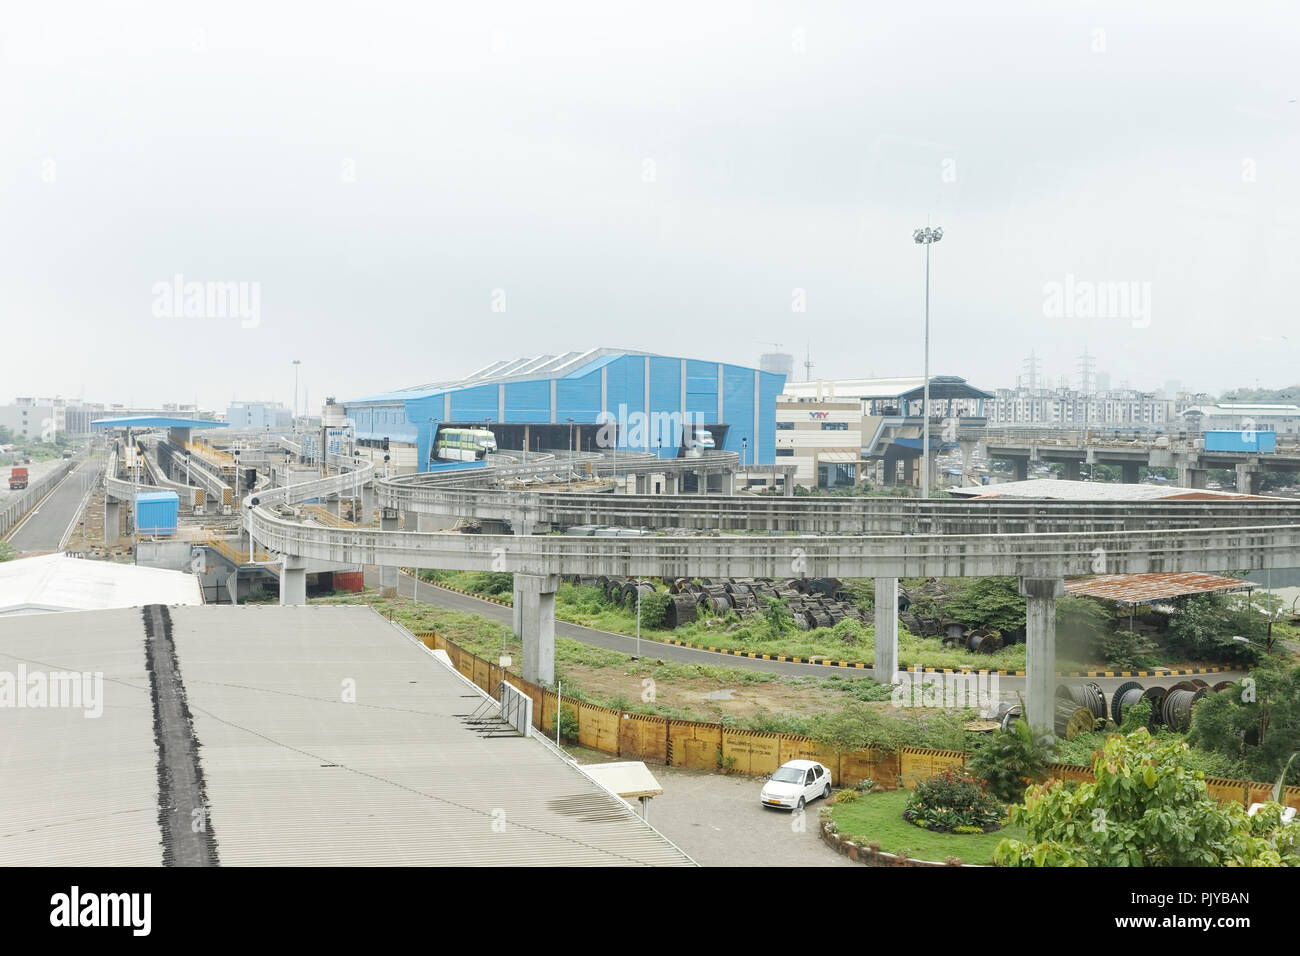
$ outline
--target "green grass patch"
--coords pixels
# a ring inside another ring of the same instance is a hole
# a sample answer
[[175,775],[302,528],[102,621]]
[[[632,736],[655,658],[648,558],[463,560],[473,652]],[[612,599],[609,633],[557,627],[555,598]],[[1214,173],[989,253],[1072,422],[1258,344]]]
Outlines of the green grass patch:
[[863,795],[859,800],[831,806],[830,815],[836,824],[840,835],[862,846],[876,841],[882,851],[895,854],[903,851],[911,858],[943,863],[949,857],[956,857],[968,864],[991,864],[994,849],[1003,838],[1027,839],[1027,835],[1019,828],[1008,826],[988,834],[959,834],[928,831],[904,820],[902,813],[912,793],[909,789]]

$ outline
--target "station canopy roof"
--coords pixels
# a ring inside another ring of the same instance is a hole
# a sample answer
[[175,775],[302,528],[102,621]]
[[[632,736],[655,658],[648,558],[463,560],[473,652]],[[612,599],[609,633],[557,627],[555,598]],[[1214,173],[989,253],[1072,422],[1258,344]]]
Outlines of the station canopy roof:
[[227,428],[229,423],[205,420],[152,416],[129,416],[119,418],[99,419],[91,422],[91,428]]
[[1199,594],[1253,589],[1256,585],[1250,581],[1197,572],[1161,572],[1149,573],[1105,575],[1084,580],[1068,581],[1064,588],[1070,595],[1094,597],[1126,604],[1145,603]]
[[[900,401],[915,401],[923,398],[925,380],[923,376],[846,380],[820,380],[800,382],[787,382],[782,394],[801,400],[844,401],[896,399]],[[930,378],[930,396],[932,401],[967,398],[995,398],[993,394],[970,385],[965,379],[957,376],[939,375]]]

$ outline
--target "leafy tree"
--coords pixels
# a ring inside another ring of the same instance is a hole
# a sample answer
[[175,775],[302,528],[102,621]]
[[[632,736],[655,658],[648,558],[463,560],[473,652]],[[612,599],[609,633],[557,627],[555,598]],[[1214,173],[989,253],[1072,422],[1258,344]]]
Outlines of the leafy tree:
[[[1300,750],[1300,666],[1268,658],[1264,664],[1252,670],[1247,678],[1228,689],[1205,696],[1194,709],[1187,739],[1191,743],[1205,749],[1243,760],[1246,771],[1256,779],[1273,779],[1284,770],[1291,755]],[[1300,784],[1300,766],[1291,766],[1287,781]]]
[[1184,766],[1187,743],[1155,741],[1144,728],[1129,735],[1112,735],[1093,761],[1094,782],[1072,787],[1060,781],[1028,790],[1023,805],[1011,808],[1010,821],[1025,828],[1029,840],[1003,839],[994,852],[994,863],[1007,866],[1300,866],[1300,824],[1281,825],[1278,804],[1252,819],[1241,804],[1221,805],[1209,795],[1202,775]]
[[989,790],[1000,800],[1006,803],[1020,802],[1027,787],[1045,781],[1048,776],[1047,766],[1054,756],[1049,738],[1040,739],[1034,735],[1025,718],[1020,717],[1005,730],[1000,730],[989,736],[975,751],[967,765],[972,774],[987,781]]
[[1026,618],[1026,600],[1019,593],[1019,586],[1016,577],[986,577],[975,579],[971,584],[943,605],[943,614],[955,621],[972,628],[989,628],[1004,632],[1012,631],[1024,626]]
[[1058,652],[1079,660],[1094,660],[1103,655],[1100,642],[1113,630],[1114,617],[1109,605],[1092,598],[1066,595],[1056,601],[1056,629]]
[[[1174,604],[1177,610],[1169,621],[1168,640],[1170,648],[1192,659],[1236,663],[1253,664],[1260,659],[1259,645],[1266,639],[1266,622],[1254,608],[1220,594],[1205,594],[1175,599]],[[1250,644],[1233,641],[1234,636],[1244,637]]]

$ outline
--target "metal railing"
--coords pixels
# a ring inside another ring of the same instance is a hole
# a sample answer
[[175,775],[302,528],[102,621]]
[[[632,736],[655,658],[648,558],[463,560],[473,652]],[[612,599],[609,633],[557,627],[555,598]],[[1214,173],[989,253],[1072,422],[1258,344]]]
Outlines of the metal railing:
[[[81,462],[80,458],[60,461],[54,469],[39,478],[30,481],[29,486],[6,500],[0,508],[0,538],[8,535],[11,530],[18,525],[43,497],[68,475]],[[0,479],[7,481],[7,475]]]

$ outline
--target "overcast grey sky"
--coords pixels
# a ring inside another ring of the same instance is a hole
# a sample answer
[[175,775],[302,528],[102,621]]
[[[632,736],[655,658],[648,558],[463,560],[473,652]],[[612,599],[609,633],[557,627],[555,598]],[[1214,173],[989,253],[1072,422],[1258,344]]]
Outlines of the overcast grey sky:
[[[192,13],[169,3],[10,5],[0,26],[0,402],[31,393],[140,404],[192,400],[222,408],[231,397],[292,400],[294,357],[312,404],[456,376],[500,358],[609,345],[747,364],[778,342],[825,377],[920,374],[924,260],[910,233],[928,220],[946,231],[933,257],[933,369],[987,386],[1012,384],[1031,345],[1049,378],[1074,373],[1085,346],[1112,380],[1155,389],[1171,379],[1208,390],[1299,381],[1294,274],[1299,216],[1297,6],[1285,3],[1009,3],[516,3],[512,4],[225,3]],[[184,282],[257,283],[255,320],[168,312],[156,287]],[[1136,283],[1150,295],[1146,315],[1051,315],[1049,284]]]

